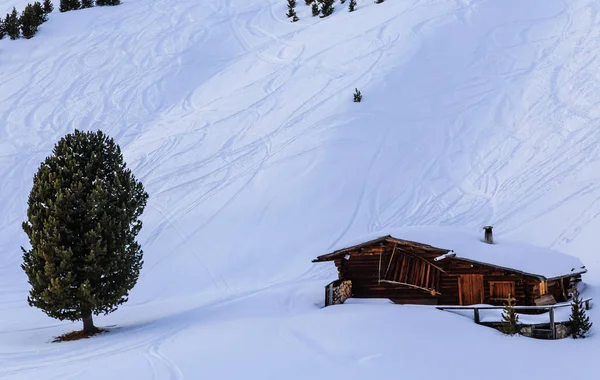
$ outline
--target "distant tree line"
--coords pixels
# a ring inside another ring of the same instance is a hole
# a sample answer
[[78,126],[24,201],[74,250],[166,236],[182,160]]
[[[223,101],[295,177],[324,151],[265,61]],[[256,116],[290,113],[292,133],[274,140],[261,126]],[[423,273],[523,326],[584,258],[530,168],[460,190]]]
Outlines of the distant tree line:
[[[330,16],[335,10],[334,3],[335,5],[335,0],[304,0],[306,5],[311,7],[312,16],[314,17],[318,16],[322,18]],[[288,4],[288,11],[286,15],[287,17],[292,19],[292,22],[295,22],[299,20],[295,10],[296,2],[295,0],[287,0]],[[348,7],[348,11],[351,12],[355,11],[357,4],[356,0],[350,0]],[[377,5],[383,3],[385,0],[376,0],[374,1]],[[339,0],[341,4],[345,4],[346,0]]]
[[[19,14],[14,6],[11,13],[8,13],[4,19],[0,18],[0,40],[8,36],[12,41],[22,37],[28,39],[32,38],[37,32],[40,25],[48,20],[48,16],[46,16],[54,10],[54,6],[51,0],[44,0],[42,4],[38,1],[32,4],[28,4],[23,11]],[[60,0],[59,12],[64,12],[98,6],[112,6],[121,4],[121,0]]]

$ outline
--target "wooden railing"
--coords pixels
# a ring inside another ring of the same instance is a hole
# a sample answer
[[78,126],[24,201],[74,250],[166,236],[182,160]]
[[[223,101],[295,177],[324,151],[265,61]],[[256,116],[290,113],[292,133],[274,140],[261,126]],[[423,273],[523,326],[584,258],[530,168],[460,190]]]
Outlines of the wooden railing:
[[[537,306],[513,306],[515,310],[532,310],[549,311],[549,321],[552,339],[556,339],[556,333],[554,313],[554,309],[566,307],[570,307],[572,303],[561,303],[561,304]],[[474,314],[473,320],[477,324],[481,324],[479,310],[493,310],[504,309],[504,306],[490,306],[486,305],[484,306],[434,306],[440,310],[473,310]],[[589,297],[582,300],[586,310],[590,310],[590,302],[593,298]]]

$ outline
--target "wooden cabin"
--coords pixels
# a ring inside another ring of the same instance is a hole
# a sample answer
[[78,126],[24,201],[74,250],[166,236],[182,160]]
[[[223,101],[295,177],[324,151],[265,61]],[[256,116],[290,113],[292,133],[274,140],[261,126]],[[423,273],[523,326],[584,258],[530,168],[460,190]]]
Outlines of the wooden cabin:
[[[577,258],[549,249],[508,242],[493,242],[492,228],[488,226],[482,239],[455,229],[439,228],[413,228],[359,242],[317,257],[313,262],[333,261],[338,270],[338,279],[326,286],[325,305],[343,303],[346,298],[387,298],[396,303],[443,305],[504,304],[508,297],[515,298],[517,305],[545,305],[568,300],[576,284],[581,281],[581,274],[586,272],[585,268]],[[419,236],[420,240],[412,240],[411,236]],[[338,289],[343,283],[343,290]]]

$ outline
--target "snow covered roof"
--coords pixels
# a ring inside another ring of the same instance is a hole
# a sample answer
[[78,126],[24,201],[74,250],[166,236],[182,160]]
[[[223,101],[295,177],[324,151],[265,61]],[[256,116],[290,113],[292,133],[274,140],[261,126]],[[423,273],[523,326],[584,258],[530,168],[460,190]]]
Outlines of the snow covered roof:
[[585,266],[578,258],[555,250],[508,240],[501,237],[494,237],[494,244],[488,244],[483,241],[483,231],[479,234],[452,227],[441,227],[424,226],[420,227],[406,227],[379,231],[338,243],[332,248],[332,254],[371,241],[388,236],[398,240],[404,240],[432,246],[449,252],[436,258],[437,262],[449,257],[490,265],[548,279],[558,278],[586,272]]

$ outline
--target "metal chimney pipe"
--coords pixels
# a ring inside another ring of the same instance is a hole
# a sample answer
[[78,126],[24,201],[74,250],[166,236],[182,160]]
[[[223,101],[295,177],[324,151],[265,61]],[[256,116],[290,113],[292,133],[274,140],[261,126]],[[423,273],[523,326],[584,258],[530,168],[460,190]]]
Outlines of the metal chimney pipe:
[[485,230],[484,235],[484,239],[485,243],[489,244],[493,244],[493,239],[492,226],[486,226],[482,228]]

